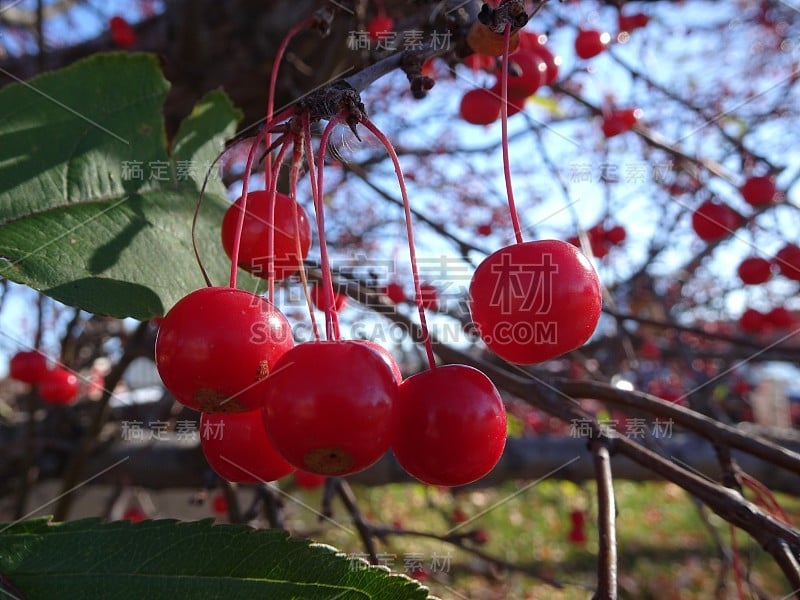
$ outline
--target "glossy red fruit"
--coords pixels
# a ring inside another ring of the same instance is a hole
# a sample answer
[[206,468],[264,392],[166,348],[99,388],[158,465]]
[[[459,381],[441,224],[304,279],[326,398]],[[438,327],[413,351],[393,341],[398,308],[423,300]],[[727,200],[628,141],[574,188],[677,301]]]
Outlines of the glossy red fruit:
[[765,319],[765,315],[755,309],[749,308],[744,311],[739,320],[739,324],[742,330],[751,333],[758,333],[762,332],[766,323]]
[[[534,94],[545,83],[547,75],[547,64],[534,52],[523,50],[520,50],[509,56],[509,73],[507,87],[509,97],[526,98]],[[512,62],[519,71],[519,75],[512,75]],[[498,77],[502,74],[498,71]]]
[[583,59],[593,58],[603,52],[606,48],[610,39],[609,34],[596,30],[580,30],[577,35],[574,46],[577,56]]
[[13,379],[30,384],[36,384],[43,378],[47,371],[47,361],[45,356],[36,351],[22,351],[15,354],[11,359],[9,363],[9,376]]
[[434,286],[430,284],[420,284],[420,297],[423,308],[433,311],[437,311],[439,309],[438,294],[438,289]]
[[422,482],[433,485],[455,486],[468,484],[485,476],[498,462],[505,446],[507,425],[505,409],[501,397],[492,382],[479,370],[463,365],[445,365],[416,374],[406,379],[400,387],[396,410],[396,427],[392,440],[392,449],[399,464],[411,475]]
[[217,493],[212,499],[211,507],[213,512],[218,515],[226,515],[228,512],[228,504],[225,495],[221,493]]
[[638,121],[641,111],[636,109],[621,110],[613,111],[604,117],[602,125],[603,132],[606,138],[609,138],[631,130]]
[[389,282],[385,288],[384,292],[389,299],[395,304],[399,304],[406,301],[405,293],[402,285],[396,282]]
[[459,112],[463,120],[469,123],[479,125],[487,125],[492,123],[500,117],[501,109],[501,96],[486,88],[479,88],[467,92],[463,97],[460,105]]
[[800,247],[794,244],[789,243],[779,250],[774,257],[773,262],[778,268],[781,274],[789,279],[796,281],[800,281]]
[[[311,228],[305,210],[291,198],[279,192],[276,197],[274,220],[274,254],[275,280],[283,280],[298,270],[298,261],[306,258],[311,244]],[[247,204],[242,232],[238,264],[242,268],[253,274],[264,278],[268,278],[268,229],[270,228],[269,191],[248,192]],[[228,257],[232,259],[234,239],[243,201],[240,196],[227,210],[222,223],[222,245]],[[298,231],[295,220],[295,206],[298,212],[300,228],[299,233],[302,256],[297,257],[295,237]]]
[[775,202],[777,194],[777,189],[772,178],[768,176],[754,176],[747,179],[740,189],[740,193],[745,201],[752,206],[761,206],[771,204]]
[[242,412],[260,407],[263,400],[263,385],[257,385],[271,373],[277,360],[294,345],[291,326],[281,312],[266,299],[241,290],[224,287],[210,287],[197,290],[182,298],[167,314],[158,332],[155,348],[156,366],[165,386],[179,402],[193,409],[209,412]]
[[511,363],[530,364],[545,361],[579,347],[592,335],[599,319],[602,302],[599,279],[588,259],[573,245],[559,240],[541,240],[508,246],[497,251],[485,259],[475,271],[469,289],[470,312],[482,339],[493,352]]
[[767,281],[771,278],[771,263],[766,259],[755,257],[750,257],[742,261],[737,270],[739,278],[746,284],[751,285],[755,285],[763,283]]
[[[324,311],[328,308],[324,300],[324,295],[319,284],[313,284],[309,291],[313,303],[319,310]],[[342,310],[347,305],[347,296],[333,291],[333,298],[332,307],[333,311],[338,312]]]
[[257,409],[245,412],[224,414],[202,413],[200,420],[200,438],[203,454],[211,467],[219,476],[231,482],[242,483],[271,482],[296,471],[294,467],[285,461],[270,442],[264,427],[261,411]]
[[551,85],[557,80],[561,61],[560,57],[555,56],[545,45],[546,41],[546,36],[526,31],[520,31],[520,48],[533,53],[539,57],[545,63],[546,67],[545,76],[543,85]]
[[344,475],[363,470],[375,462],[387,451],[393,426],[393,409],[397,396],[397,385],[394,375],[382,356],[362,343],[347,341],[327,341],[300,344],[288,352],[278,361],[265,389],[263,416],[267,432],[275,448],[295,467],[321,475]]
[[137,508],[128,508],[122,516],[122,520],[126,520],[133,523],[137,523],[146,520],[147,516],[141,509]]
[[60,405],[69,405],[76,399],[79,387],[79,380],[75,374],[61,366],[57,366],[51,370],[46,371],[45,375],[40,379],[37,386],[39,396],[45,403]]
[[389,34],[394,30],[394,20],[385,15],[377,15],[368,22],[367,29],[371,41],[377,41]]
[[618,225],[611,228],[605,232],[605,239],[610,243],[614,245],[618,245],[625,241],[627,236],[626,229],[622,226]]
[[301,470],[297,470],[294,476],[295,483],[298,488],[310,490],[311,489],[315,489],[321,487],[325,482],[327,478],[326,476],[316,474]]
[[740,227],[743,221],[741,215],[727,205],[713,200],[707,200],[696,209],[692,216],[692,226],[698,237],[705,241],[714,241],[725,237]]
[[394,357],[390,351],[381,345],[371,340],[352,340],[353,342],[365,345],[379,355],[390,369],[394,377],[396,383],[399,385],[403,380],[402,372]]
[[109,24],[110,34],[112,41],[117,47],[124,48],[128,48],[134,45],[136,41],[136,33],[132,26],[123,18],[119,16],[115,16],[110,19]]
[[764,315],[764,321],[773,327],[779,329],[786,329],[790,328],[794,325],[795,321],[794,317],[790,311],[783,307],[775,307]]
[[618,26],[620,31],[630,32],[646,26],[649,22],[649,18],[646,14],[640,13],[636,13],[629,15],[623,15],[620,13],[618,17]]

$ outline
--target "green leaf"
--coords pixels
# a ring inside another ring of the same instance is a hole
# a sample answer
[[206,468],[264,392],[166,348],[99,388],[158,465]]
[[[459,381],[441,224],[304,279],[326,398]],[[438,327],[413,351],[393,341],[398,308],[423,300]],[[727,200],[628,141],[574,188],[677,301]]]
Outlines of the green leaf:
[[82,600],[139,598],[158,599],[190,598],[197,600],[208,598],[290,600],[412,600],[429,598],[426,589],[413,580],[379,567],[369,567],[362,561],[348,558],[331,547],[290,538],[284,531],[256,530],[244,526],[213,525],[211,521],[181,522],[169,520],[145,521],[135,524],[123,521],[107,523],[92,519],[53,524],[46,519],[36,519],[0,528],[0,572],[11,585],[28,598],[78,598]]
[[[92,56],[69,67],[0,89],[0,275],[41,291],[62,302],[97,314],[144,319],[163,314],[184,295],[205,285],[191,246],[191,223],[199,189],[208,167],[233,132],[240,116],[223,92],[212,92],[202,99],[181,126],[168,154],[162,111],[169,85],[161,73],[156,58],[147,54],[113,53]],[[221,181],[212,179],[198,220],[197,239],[203,261],[214,284],[225,284],[230,264],[219,242],[219,224],[229,204]],[[243,286],[254,289],[256,280],[242,275]]]

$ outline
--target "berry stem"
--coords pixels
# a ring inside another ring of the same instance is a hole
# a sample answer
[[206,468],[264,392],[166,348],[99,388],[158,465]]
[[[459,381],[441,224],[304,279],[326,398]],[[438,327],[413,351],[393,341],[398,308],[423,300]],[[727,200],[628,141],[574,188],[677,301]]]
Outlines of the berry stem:
[[[277,84],[277,77],[282,60],[289,43],[294,36],[302,30],[308,27],[313,19],[306,19],[291,27],[287,32],[277,50],[274,58],[270,75],[270,79],[268,95],[266,119],[269,121],[273,117],[275,96]],[[271,157],[267,154],[265,173],[271,173]],[[268,149],[271,142],[271,136],[268,132],[266,139],[266,145]]]
[[303,152],[301,147],[305,147],[305,151],[309,161],[309,179],[313,191],[316,186],[316,175],[314,169],[313,148],[311,144],[310,119],[306,113],[301,118],[302,129],[295,139],[290,185],[290,192],[295,202],[294,208],[295,220],[295,248],[298,260],[298,267],[301,284],[312,326],[315,341],[320,341],[320,335],[309,291],[307,275],[301,249],[299,233],[300,229],[299,214],[297,199],[297,185]]
[[743,589],[740,559],[737,542],[736,541],[736,529],[733,523],[729,524],[731,537],[731,543],[733,567],[738,596],[740,600],[744,600],[745,597]]
[[415,295],[415,301],[420,315],[420,326],[429,366],[432,370],[436,368],[434,355],[423,304],[413,231],[411,210],[406,185],[398,157],[389,139],[365,116],[361,122],[385,147],[393,163],[399,184],[404,208],[410,258]]
[[261,141],[266,137],[269,127],[265,127],[255,138],[249,151],[244,173],[243,177],[242,194],[242,201],[233,242],[229,287],[236,288],[237,283],[238,263],[242,233],[245,217],[247,205],[247,197],[252,169],[257,149]]
[[503,167],[510,215],[515,237],[517,243],[522,243],[523,239],[518,215],[514,199],[510,165],[508,126],[508,70],[511,29],[511,25],[507,23],[504,30],[504,48],[501,75],[501,127],[503,158]]
[[329,258],[327,250],[327,244],[324,232],[324,204],[323,200],[324,180],[324,156],[330,136],[335,126],[342,120],[340,114],[329,121],[324,130],[320,142],[319,151],[319,158],[317,164],[316,191],[313,195],[318,228],[318,233],[320,240],[320,247],[322,278],[322,300],[326,321],[326,336],[328,340],[339,339],[339,327],[337,315],[333,309],[333,292]]
[[277,197],[277,188],[278,174],[291,141],[288,138],[281,146],[274,167],[269,175],[268,188],[269,193],[268,202],[267,252],[268,250],[267,263],[268,297],[270,302],[274,304],[275,264],[274,250],[275,216],[275,208]]

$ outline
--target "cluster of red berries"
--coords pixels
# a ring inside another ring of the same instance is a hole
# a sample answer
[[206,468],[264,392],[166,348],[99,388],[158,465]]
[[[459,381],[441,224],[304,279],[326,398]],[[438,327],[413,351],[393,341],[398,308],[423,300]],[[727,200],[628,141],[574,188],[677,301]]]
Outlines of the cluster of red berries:
[[757,309],[749,308],[744,311],[739,320],[740,328],[744,331],[750,333],[768,333],[774,330],[785,330],[793,327],[796,323],[794,315],[789,310],[782,306],[778,306],[765,313],[760,312]]
[[[508,117],[521,111],[528,97],[536,93],[540,87],[553,84],[558,76],[560,60],[546,46],[546,36],[520,30],[518,34],[518,49],[508,57],[514,73],[509,73],[507,80],[508,102]],[[459,111],[462,119],[472,124],[489,125],[500,118],[502,109],[502,95],[500,75],[496,54],[492,54],[493,46],[479,45],[473,48],[476,52],[465,59],[464,63],[472,68],[493,71],[497,76],[497,81],[492,88],[479,88],[468,91],[462,99]]]
[[[692,227],[700,239],[707,241],[715,241],[723,238],[743,225],[745,218],[730,206],[714,199],[710,199],[702,203],[692,214]],[[756,208],[767,206],[775,203],[778,199],[778,193],[773,179],[768,176],[754,176],[747,179],[739,189],[742,198],[750,205]]]
[[[619,245],[623,243],[627,237],[627,232],[623,226],[618,225],[608,228],[601,222],[587,230],[587,235],[594,258],[603,259],[608,253],[611,247]],[[576,235],[567,239],[567,242],[577,247],[580,247],[580,240]]]
[[72,403],[78,395],[79,383],[76,375],[62,366],[58,365],[51,369],[48,368],[47,361],[44,355],[36,351],[22,351],[13,356],[9,364],[9,376],[13,379],[35,386],[42,401],[56,405],[67,405]]

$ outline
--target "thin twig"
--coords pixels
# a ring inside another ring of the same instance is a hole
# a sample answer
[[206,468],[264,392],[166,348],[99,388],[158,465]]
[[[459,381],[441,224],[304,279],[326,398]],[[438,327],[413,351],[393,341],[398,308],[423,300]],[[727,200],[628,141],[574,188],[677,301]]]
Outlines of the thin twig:
[[597,487],[598,511],[598,539],[599,543],[598,562],[598,583],[596,592],[593,596],[594,600],[614,600],[618,597],[617,576],[617,551],[615,522],[616,512],[612,475],[608,448],[609,444],[607,438],[600,438],[592,441],[591,448],[595,470],[595,475]]

